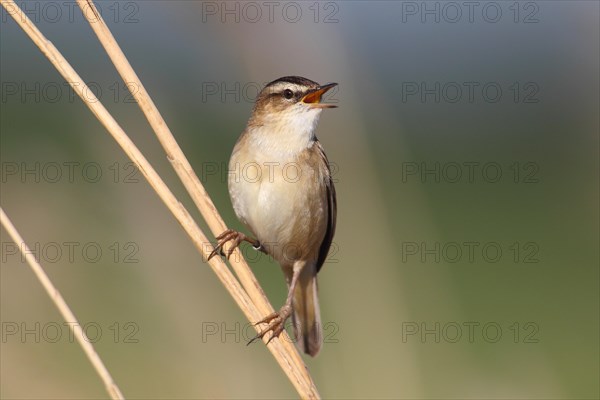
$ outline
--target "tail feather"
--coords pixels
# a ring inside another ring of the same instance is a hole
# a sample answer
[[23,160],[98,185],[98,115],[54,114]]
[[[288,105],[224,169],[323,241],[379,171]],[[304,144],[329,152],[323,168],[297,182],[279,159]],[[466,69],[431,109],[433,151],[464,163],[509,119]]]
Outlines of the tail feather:
[[315,268],[307,265],[302,272],[299,278],[293,297],[293,307],[294,311],[292,318],[297,343],[300,349],[306,353],[314,357],[319,353],[322,345],[322,328],[318,298],[317,277]]

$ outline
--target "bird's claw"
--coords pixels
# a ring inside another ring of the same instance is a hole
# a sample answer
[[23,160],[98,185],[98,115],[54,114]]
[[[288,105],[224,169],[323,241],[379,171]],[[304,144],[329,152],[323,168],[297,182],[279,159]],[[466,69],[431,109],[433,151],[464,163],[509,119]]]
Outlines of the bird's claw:
[[[216,255],[220,254],[224,256],[229,259],[234,250],[240,245],[242,241],[247,241],[254,245],[261,247],[260,243],[257,241],[248,237],[242,233],[231,229],[228,229],[218,236],[216,238],[218,242],[213,250],[208,257],[208,261],[209,260]],[[230,241],[234,241],[226,254],[223,250],[223,246]]]
[[274,338],[279,336],[285,329],[285,323],[291,314],[292,309],[290,305],[284,305],[279,311],[274,313],[270,314],[253,325],[256,326],[267,322],[268,326],[260,332],[252,339],[246,344],[249,345],[259,339],[262,339],[270,330],[272,333],[271,337],[267,340],[266,344],[269,344]]

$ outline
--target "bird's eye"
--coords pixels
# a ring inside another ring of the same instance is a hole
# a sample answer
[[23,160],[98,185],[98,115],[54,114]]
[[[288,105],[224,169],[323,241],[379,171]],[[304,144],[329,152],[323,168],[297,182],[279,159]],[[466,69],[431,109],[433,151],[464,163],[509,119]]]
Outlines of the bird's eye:
[[291,99],[294,95],[293,91],[289,89],[285,89],[283,93],[284,97],[287,99]]

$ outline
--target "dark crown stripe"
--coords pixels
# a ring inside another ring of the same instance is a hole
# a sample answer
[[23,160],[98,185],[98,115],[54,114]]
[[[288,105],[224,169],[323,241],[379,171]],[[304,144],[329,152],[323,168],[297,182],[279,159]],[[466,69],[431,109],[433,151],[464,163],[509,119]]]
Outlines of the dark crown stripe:
[[268,87],[274,85],[278,83],[289,83],[298,85],[311,87],[316,86],[314,87],[319,86],[319,84],[315,82],[305,78],[297,76],[285,76],[287,77],[282,77],[267,84],[266,87]]

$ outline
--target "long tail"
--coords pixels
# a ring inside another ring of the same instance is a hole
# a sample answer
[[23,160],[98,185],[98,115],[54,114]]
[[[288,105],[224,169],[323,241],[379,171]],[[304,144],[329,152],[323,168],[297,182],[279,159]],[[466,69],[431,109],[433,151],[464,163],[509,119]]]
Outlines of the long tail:
[[293,306],[294,312],[292,316],[298,347],[306,353],[314,357],[319,353],[322,345],[322,328],[318,298],[317,277],[316,267],[313,265],[306,265],[303,269],[296,286],[293,297]]

